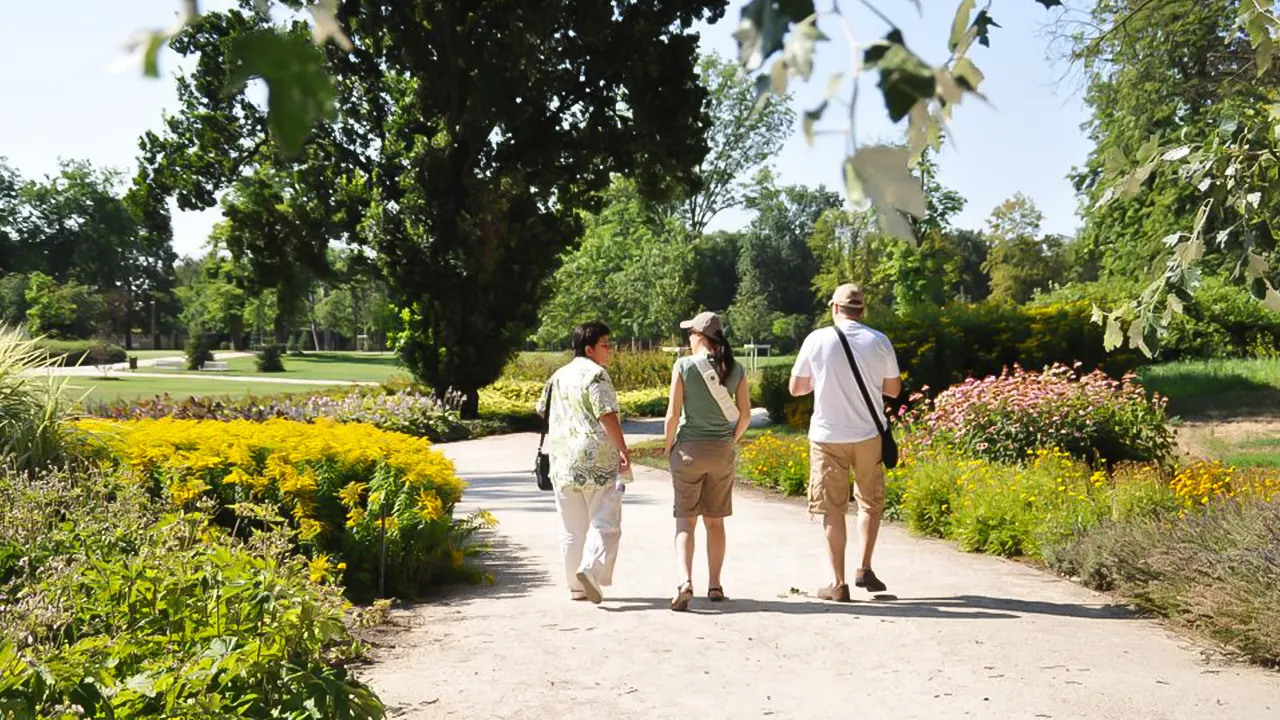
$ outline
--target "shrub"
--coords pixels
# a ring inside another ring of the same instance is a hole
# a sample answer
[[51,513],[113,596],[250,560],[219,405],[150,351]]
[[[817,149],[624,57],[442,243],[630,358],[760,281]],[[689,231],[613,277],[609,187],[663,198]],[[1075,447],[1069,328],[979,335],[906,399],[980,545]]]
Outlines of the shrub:
[[343,624],[343,597],[330,579],[336,567],[322,555],[308,561],[288,553],[289,538],[277,530],[258,531],[248,542],[235,541],[201,512],[160,512],[136,485],[94,472],[75,476],[0,472],[0,575],[5,581],[6,602],[0,604],[0,716],[25,718],[106,717],[138,719],[170,716],[266,718],[316,716],[347,719],[382,717],[383,709],[376,696],[343,667],[352,657],[353,643]]
[[283,353],[284,349],[279,345],[275,344],[270,344],[265,346],[257,353],[255,362],[258,371],[262,373],[275,373],[284,372],[285,368],[283,360]]
[[380,516],[386,516],[386,578],[388,591],[399,596],[415,596],[443,576],[447,577],[461,569],[465,549],[455,545],[451,515],[463,487],[450,462],[423,440],[358,424],[343,425],[323,420],[308,424],[285,420],[221,422],[167,419],[126,421],[83,420],[77,425],[105,443],[113,461],[146,480],[154,495],[168,500],[176,508],[187,508],[206,496],[218,503],[218,517],[229,527],[255,520],[243,512],[244,503],[267,503],[296,530],[303,547],[313,557],[330,555],[348,563],[344,581],[355,598],[369,598],[379,575]]
[[797,429],[807,429],[813,409],[813,395],[793,397],[789,391],[790,366],[766,366],[759,371],[759,388],[756,400],[767,412],[771,422],[777,425],[784,425]]
[[1089,532],[1069,539],[1051,554],[1051,566],[1098,590],[1115,591],[1147,611],[1177,620],[1222,642],[1253,661],[1272,665],[1280,663],[1280,562],[1280,502],[1229,502],[1214,504],[1181,517],[1168,514],[1125,522],[1107,522]]
[[56,363],[36,342],[22,339],[18,332],[0,329],[0,460],[22,470],[33,470],[69,461],[74,455],[65,420],[73,405],[64,397],[68,378],[41,373]]
[[[619,392],[669,386],[674,359],[673,355],[657,351],[628,351],[618,350],[614,355],[608,371],[612,382]],[[571,360],[571,354],[525,353],[519,355],[506,366],[499,382],[510,381],[545,383],[556,370]]]
[[621,413],[624,417],[664,417],[668,408],[669,388],[662,387],[620,392],[618,396]]
[[60,366],[84,366],[105,365],[125,362],[128,357],[127,351],[120,347],[103,341],[91,340],[73,340],[65,341],[42,339],[37,342],[37,347],[46,353],[51,358],[59,361]]
[[978,381],[971,380],[942,392],[933,402],[923,401],[906,420],[915,431],[910,440],[925,447],[941,442],[976,457],[1009,462],[1019,461],[1038,449],[1057,448],[1090,462],[1165,460],[1170,456],[1174,444],[1161,398],[1150,400],[1130,376],[1115,382],[1098,371],[1080,376],[1060,364],[1037,374],[1017,369]]
[[205,334],[193,331],[187,338],[185,352],[187,369],[193,371],[200,370],[203,365],[214,360],[213,347],[213,339]]
[[747,444],[740,450],[740,469],[755,485],[778,490],[789,496],[804,495],[807,491],[809,473],[808,440],[801,436],[782,436],[767,432]]
[[893,343],[908,392],[919,391],[926,386],[940,390],[970,378],[997,375],[1016,364],[1036,370],[1055,364],[1077,365],[1086,373],[1099,368],[1115,379],[1148,361],[1136,350],[1123,349],[1109,353],[1102,347],[1103,328],[1091,321],[1092,305],[1084,302],[1038,307],[1026,307],[991,301],[975,304],[955,304],[940,308],[928,306],[913,308],[899,315],[870,318],[870,324],[885,333]]
[[120,420],[150,418],[155,419],[167,418],[203,420],[245,420],[259,422],[271,419],[287,419],[305,422],[325,418],[344,423],[368,423],[380,429],[423,437],[435,442],[458,440],[473,436],[477,430],[459,417],[457,397],[442,402],[433,396],[413,390],[399,391],[381,386],[354,390],[343,388],[282,395],[228,399],[197,397],[174,400],[167,396],[130,402],[120,401],[109,404],[91,404],[86,409],[91,416]]

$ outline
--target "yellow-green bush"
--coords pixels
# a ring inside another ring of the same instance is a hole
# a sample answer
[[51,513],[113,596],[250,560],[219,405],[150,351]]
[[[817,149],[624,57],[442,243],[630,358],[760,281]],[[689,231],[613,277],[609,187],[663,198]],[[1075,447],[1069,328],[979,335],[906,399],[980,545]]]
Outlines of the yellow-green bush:
[[744,445],[740,452],[740,469],[755,485],[778,490],[789,496],[796,496],[806,494],[809,472],[808,440],[802,436],[782,435],[767,432],[758,438]]
[[263,521],[261,506],[287,520],[311,556],[326,554],[346,563],[344,583],[354,597],[369,597],[378,581],[380,541],[385,519],[387,592],[413,597],[441,578],[461,571],[467,549],[458,536],[482,517],[463,527],[456,526],[451,514],[465,487],[448,459],[432,448],[428,440],[380,430],[364,424],[340,424],[321,418],[312,423],[276,420],[259,423],[241,420],[227,422],[163,419],[129,421],[83,420],[77,425],[102,442],[113,462],[136,475],[158,497],[167,498],[175,507],[187,508],[206,496],[218,502],[220,516],[229,527]]

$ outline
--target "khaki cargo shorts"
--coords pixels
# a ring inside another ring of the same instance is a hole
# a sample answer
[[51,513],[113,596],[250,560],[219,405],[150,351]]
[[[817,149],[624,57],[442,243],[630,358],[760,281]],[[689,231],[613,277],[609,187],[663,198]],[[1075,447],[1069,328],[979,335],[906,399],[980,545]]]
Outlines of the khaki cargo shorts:
[[700,516],[712,518],[723,518],[732,515],[732,495],[736,472],[735,446],[731,440],[678,442],[674,447],[670,459],[674,493],[674,517],[679,518],[690,518]]
[[878,436],[858,443],[832,443],[810,442],[809,512],[814,515],[847,514],[850,496],[850,470],[854,472],[853,494],[857,501],[860,513],[868,513],[869,517],[880,518],[884,511],[885,480],[882,462],[881,440]]

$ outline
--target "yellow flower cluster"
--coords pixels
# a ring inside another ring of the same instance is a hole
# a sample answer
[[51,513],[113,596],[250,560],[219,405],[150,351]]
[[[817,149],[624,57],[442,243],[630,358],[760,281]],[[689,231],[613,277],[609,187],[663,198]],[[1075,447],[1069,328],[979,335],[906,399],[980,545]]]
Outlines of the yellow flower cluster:
[[801,493],[807,482],[808,472],[808,441],[804,436],[778,435],[768,432],[743,447],[740,456],[744,473],[758,484],[779,489],[788,494],[795,495]]
[[1182,468],[1171,481],[1171,486],[1180,503],[1187,508],[1208,504],[1215,500],[1240,497],[1271,502],[1280,497],[1280,474],[1263,472],[1246,472],[1216,461],[1195,463]]
[[[82,420],[77,425],[102,441],[116,459],[131,470],[158,481],[175,504],[183,507],[208,494],[226,505],[262,500],[274,503],[294,518],[301,541],[322,542],[379,519],[381,511],[400,513],[399,506],[407,504],[417,520],[428,522],[447,520],[452,507],[460,499],[464,485],[448,459],[431,447],[429,440],[381,430],[368,425],[318,421],[312,424],[279,419],[264,423],[165,419],[128,421]],[[324,518],[318,509],[330,495],[346,510],[341,517]],[[398,531],[402,518],[388,517],[388,531]],[[414,503],[396,503],[401,495]],[[379,487],[378,492],[369,492],[371,482]]]

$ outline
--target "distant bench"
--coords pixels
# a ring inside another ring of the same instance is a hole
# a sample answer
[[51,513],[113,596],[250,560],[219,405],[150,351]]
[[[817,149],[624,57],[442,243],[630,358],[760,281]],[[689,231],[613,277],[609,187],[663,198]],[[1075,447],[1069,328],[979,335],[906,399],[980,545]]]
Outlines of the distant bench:
[[180,370],[185,369],[186,364],[184,360],[180,358],[163,358],[156,360],[154,366],[160,369],[169,369]]
[[202,364],[201,369],[203,371],[220,372],[229,370],[228,363],[223,361],[209,361]]

